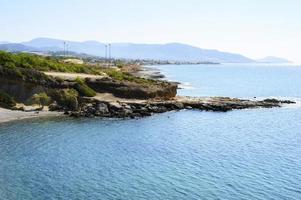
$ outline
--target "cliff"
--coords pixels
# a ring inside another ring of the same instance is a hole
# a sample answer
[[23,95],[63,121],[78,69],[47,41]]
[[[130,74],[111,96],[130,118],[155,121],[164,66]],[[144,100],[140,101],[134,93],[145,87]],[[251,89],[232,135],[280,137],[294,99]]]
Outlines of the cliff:
[[93,89],[97,92],[102,93],[111,93],[115,96],[118,97],[136,99],[148,99],[153,98],[168,99],[172,98],[176,96],[177,92],[178,85],[176,83],[160,82],[160,81],[150,84],[140,84],[135,82],[115,80],[107,77],[108,78],[96,79],[87,79],[86,81],[87,85]]

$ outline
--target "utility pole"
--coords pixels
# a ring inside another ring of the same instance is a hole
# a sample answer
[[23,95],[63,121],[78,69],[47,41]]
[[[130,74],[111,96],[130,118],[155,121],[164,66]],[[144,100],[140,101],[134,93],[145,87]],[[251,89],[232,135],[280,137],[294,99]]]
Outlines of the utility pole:
[[111,60],[111,44],[110,43],[108,44],[109,48],[109,60]]
[[107,44],[109,45],[109,64],[110,66],[112,62],[111,49],[111,45],[112,47],[111,43]]
[[67,42],[66,47],[66,56],[70,55],[69,54],[69,44]]
[[64,40],[63,44],[64,46],[63,50],[64,49],[63,53],[65,57],[66,55],[66,42]]
[[105,43],[105,57],[104,57],[106,61],[107,59],[107,45]]

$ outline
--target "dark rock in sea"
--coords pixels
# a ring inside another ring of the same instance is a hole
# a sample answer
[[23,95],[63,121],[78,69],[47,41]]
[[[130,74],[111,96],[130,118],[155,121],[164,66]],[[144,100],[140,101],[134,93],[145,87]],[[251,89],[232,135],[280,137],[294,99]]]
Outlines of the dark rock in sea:
[[295,104],[296,102],[288,100],[280,100],[276,99],[272,98],[274,99],[267,99],[263,100],[264,102],[269,103],[275,103],[290,104]]
[[279,107],[283,104],[294,103],[296,102],[285,100],[286,101],[281,100],[271,99],[259,101],[220,97],[204,98],[182,97],[177,97],[170,100],[159,100],[157,99],[141,101],[127,99],[123,102],[117,101],[101,101],[93,98],[85,99],[88,101],[85,103],[83,102],[80,108],[80,111],[74,111],[68,114],[74,117],[92,117],[96,116],[100,117],[119,118],[136,118],[150,116],[156,113],[162,113],[175,110],[188,109],[195,109],[204,111],[221,112],[227,112],[233,110],[252,108],[266,108]]

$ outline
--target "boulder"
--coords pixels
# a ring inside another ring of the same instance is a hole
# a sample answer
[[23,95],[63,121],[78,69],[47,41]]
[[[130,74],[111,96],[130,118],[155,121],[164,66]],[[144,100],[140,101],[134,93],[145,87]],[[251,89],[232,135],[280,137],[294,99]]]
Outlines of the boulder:
[[101,114],[105,114],[109,112],[109,110],[107,104],[103,103],[98,103],[96,106],[96,108],[97,112]]

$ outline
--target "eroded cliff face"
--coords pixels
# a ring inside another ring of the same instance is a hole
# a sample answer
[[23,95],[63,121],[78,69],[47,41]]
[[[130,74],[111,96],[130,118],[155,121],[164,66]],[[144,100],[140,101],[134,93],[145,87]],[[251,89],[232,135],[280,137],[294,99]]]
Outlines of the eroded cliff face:
[[40,93],[46,91],[46,88],[42,86],[34,84],[28,83],[26,83],[22,81],[7,79],[3,77],[0,77],[0,91],[3,91],[13,97],[18,102],[25,102],[31,97],[35,94]]
[[[76,80],[65,79],[58,77],[49,76],[39,71],[31,69],[16,68],[0,67],[0,90],[5,92],[14,98],[17,102],[24,103],[32,96],[37,93],[46,92],[50,89],[58,90],[65,89],[76,89]],[[151,99],[155,98],[160,99],[170,99],[176,96],[178,87],[177,83],[161,81],[144,80],[139,82],[124,80],[120,81],[110,77],[104,77],[102,78],[86,78],[85,81],[88,86],[99,93],[111,93],[117,97],[133,99]]]
[[101,92],[111,93],[117,97],[135,99],[148,99],[153,98],[168,99],[172,98],[176,96],[177,92],[178,85],[175,83],[163,82],[159,82],[152,84],[141,84],[133,82],[126,81],[122,81],[114,80],[110,78],[105,78],[101,79],[87,79],[86,81],[88,86],[95,90],[96,92],[103,93]]

